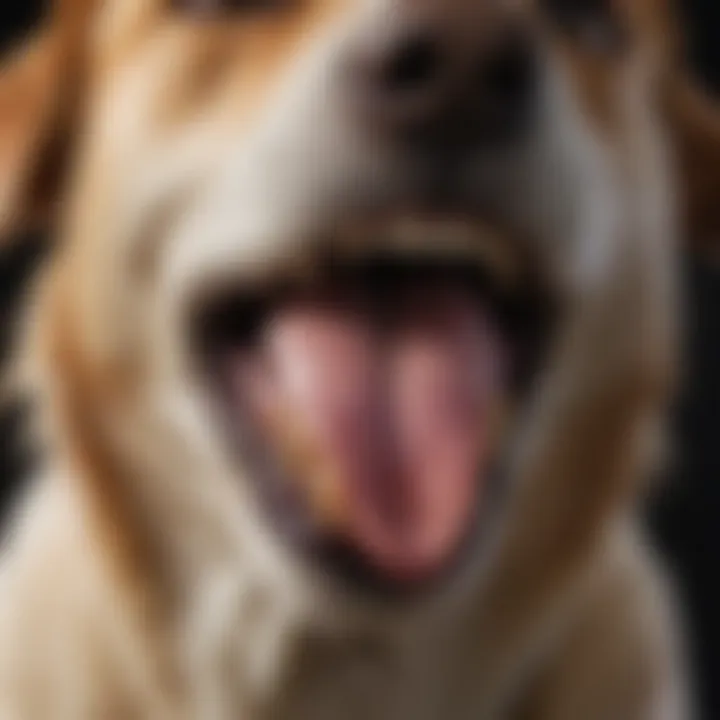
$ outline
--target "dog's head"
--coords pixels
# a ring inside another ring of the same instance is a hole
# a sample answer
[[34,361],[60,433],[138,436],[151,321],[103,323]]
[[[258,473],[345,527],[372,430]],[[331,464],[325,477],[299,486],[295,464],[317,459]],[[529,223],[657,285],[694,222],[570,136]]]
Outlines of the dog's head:
[[506,514],[517,479],[508,460],[531,430],[530,409],[548,388],[548,352],[584,306],[611,292],[624,258],[646,252],[648,276],[665,260],[673,221],[657,100],[675,40],[660,0],[58,0],[47,28],[30,50],[15,56],[4,79],[0,212],[7,227],[42,200],[62,198],[57,245],[37,301],[34,354],[40,363],[57,455],[75,469],[101,515],[146,559],[154,552],[182,552],[184,574],[233,557],[238,548],[267,572],[316,572],[360,591],[403,593],[441,586],[489,554],[487,536]]

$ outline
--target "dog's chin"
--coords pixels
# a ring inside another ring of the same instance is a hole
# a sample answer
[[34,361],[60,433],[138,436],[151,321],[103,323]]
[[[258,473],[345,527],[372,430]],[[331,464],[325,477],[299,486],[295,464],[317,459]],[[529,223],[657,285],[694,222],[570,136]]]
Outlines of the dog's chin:
[[317,253],[312,262],[313,272],[300,278],[283,277],[252,297],[240,292],[222,292],[198,314],[203,373],[228,442],[251,477],[266,519],[284,542],[331,576],[356,590],[386,597],[415,596],[443,587],[473,555],[470,551],[497,514],[508,419],[527,385],[528,367],[537,358],[538,296],[525,282],[509,283],[508,262],[502,270],[496,258],[513,254],[478,223],[413,220],[412,225],[384,222],[363,229],[364,244],[356,224],[341,246],[353,252]]

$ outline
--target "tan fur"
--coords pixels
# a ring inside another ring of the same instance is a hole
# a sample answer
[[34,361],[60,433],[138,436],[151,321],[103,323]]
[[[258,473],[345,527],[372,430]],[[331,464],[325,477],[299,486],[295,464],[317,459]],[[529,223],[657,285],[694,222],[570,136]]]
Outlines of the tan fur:
[[[345,49],[345,29],[361,27],[360,0],[309,0],[224,23],[174,15],[158,0],[65,1],[33,48],[13,61],[0,83],[0,233],[32,215],[48,143],[62,136],[72,157],[62,187],[56,251],[30,308],[26,355],[31,383],[38,395],[50,461],[22,504],[0,581],[0,719],[141,719],[436,720],[686,720],[685,667],[673,595],[635,520],[637,505],[644,495],[648,452],[675,378],[674,183],[668,140],[679,153],[693,231],[711,224],[715,155],[697,153],[720,126],[667,79],[675,44],[664,8],[652,1],[621,4],[635,42],[627,57],[604,57],[544,34],[573,104],[560,118],[580,139],[569,181],[589,210],[580,229],[549,220],[552,244],[533,248],[565,303],[548,371],[520,426],[512,497],[500,513],[494,542],[478,551],[477,567],[444,594],[400,611],[329,589],[281,547],[259,515],[238,467],[230,466],[195,390],[177,325],[185,307],[228,278],[256,283],[310,254],[312,222],[350,201],[331,195],[345,161],[364,179],[373,175],[362,163],[369,157],[386,170],[386,148],[365,137],[349,142],[323,85],[310,83],[313,53],[331,37]],[[501,221],[491,241],[510,244],[539,224],[522,189],[504,201],[528,218],[529,229]],[[498,19],[489,3],[433,6],[441,18],[479,22],[487,33]],[[330,208],[295,202],[299,185],[315,186]],[[251,179],[229,161],[240,148]],[[312,155],[313,143],[326,143],[328,157]],[[10,103],[20,85],[28,91],[22,102]],[[670,86],[672,113],[660,102]],[[57,99],[69,87],[72,107]],[[228,169],[236,185],[223,186]]]
[[686,190],[686,219],[690,237],[696,246],[711,254],[715,251],[718,225],[716,195],[717,183],[716,170],[720,156],[720,121],[715,104],[701,91],[684,81],[682,77],[675,76],[670,80],[668,91],[668,112],[672,118],[684,177],[689,178]]

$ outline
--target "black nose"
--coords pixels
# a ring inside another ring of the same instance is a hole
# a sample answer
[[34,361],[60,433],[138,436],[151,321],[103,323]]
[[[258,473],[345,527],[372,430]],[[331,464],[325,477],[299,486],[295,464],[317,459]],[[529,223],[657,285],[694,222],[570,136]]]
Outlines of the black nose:
[[532,40],[527,32],[507,31],[468,48],[466,43],[453,43],[453,37],[438,30],[428,29],[400,32],[381,49],[359,65],[355,84],[365,115],[381,129],[401,139],[419,141],[431,145],[449,144],[463,146],[497,142],[516,136],[532,114],[537,78],[537,59]]

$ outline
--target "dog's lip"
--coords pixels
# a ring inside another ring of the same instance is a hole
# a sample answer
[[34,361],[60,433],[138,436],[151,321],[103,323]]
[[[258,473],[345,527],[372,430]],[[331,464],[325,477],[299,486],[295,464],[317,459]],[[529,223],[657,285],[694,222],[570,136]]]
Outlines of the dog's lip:
[[[337,217],[326,218],[321,222],[275,232],[255,238],[251,231],[241,231],[238,244],[259,248],[248,261],[243,261],[241,252],[235,257],[222,256],[211,260],[198,271],[195,263],[192,268],[180,264],[179,277],[172,282],[182,287],[180,307],[181,322],[197,323],[197,317],[224,298],[243,294],[251,298],[266,298],[284,287],[316,282],[319,268],[325,270],[334,265],[357,265],[377,257],[399,261],[464,265],[491,277],[501,291],[512,294],[528,280],[539,285],[543,282],[531,241],[515,232],[509,241],[488,214],[449,205],[404,205],[399,209],[389,209],[372,205]],[[228,236],[221,244],[226,247],[233,242]]]
[[[420,211],[397,212],[385,214],[371,214],[367,217],[338,224],[333,228],[330,242],[336,255],[350,262],[357,262],[376,253],[388,257],[419,259],[444,263],[458,262],[476,266],[491,274],[496,282],[509,291],[521,281],[529,262],[527,244],[516,239],[509,243],[492,224],[468,213],[457,212],[444,208],[427,207]],[[443,243],[437,243],[440,236]]]
[[[304,282],[316,283],[319,264],[317,258],[330,259],[331,267],[357,267],[376,257],[401,266],[418,262],[427,268],[433,265],[481,269],[504,291],[511,291],[522,279],[522,252],[513,243],[507,243],[485,222],[459,215],[401,213],[388,218],[376,216],[336,226],[333,244],[319,242],[316,256],[307,255]],[[414,572],[409,565],[405,578],[401,571],[396,578],[367,563],[352,543],[318,533],[306,511],[305,500],[292,486],[273,452],[263,448],[262,438],[246,413],[242,420],[243,430],[239,450],[241,462],[263,479],[260,483],[261,504],[274,516],[282,534],[290,538],[293,546],[309,548],[315,559],[324,559],[344,576],[361,581],[363,586],[398,593],[434,586],[455,566],[462,549],[481,524],[474,517],[459,538],[454,551],[427,571]],[[227,386],[216,387],[216,396],[227,395]],[[274,290],[269,282],[263,291],[269,297]],[[287,278],[278,272],[281,287],[287,284]],[[440,236],[446,241],[437,243]],[[293,271],[299,266],[294,262]]]

